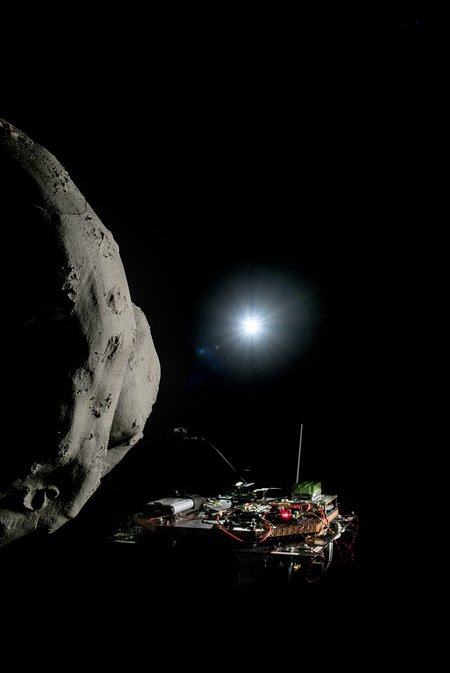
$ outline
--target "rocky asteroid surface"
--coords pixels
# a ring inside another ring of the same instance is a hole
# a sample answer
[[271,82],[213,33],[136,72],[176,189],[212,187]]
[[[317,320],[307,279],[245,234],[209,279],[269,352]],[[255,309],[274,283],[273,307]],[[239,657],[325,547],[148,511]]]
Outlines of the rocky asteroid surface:
[[0,450],[0,547],[34,531],[51,533],[75,517],[99,486],[103,476],[114,467],[140,438],[157,396],[160,377],[160,365],[145,315],[132,302],[118,247],[111,233],[102,223],[56,158],[48,151],[9,123],[0,119],[0,206],[3,242],[2,288],[3,440]]

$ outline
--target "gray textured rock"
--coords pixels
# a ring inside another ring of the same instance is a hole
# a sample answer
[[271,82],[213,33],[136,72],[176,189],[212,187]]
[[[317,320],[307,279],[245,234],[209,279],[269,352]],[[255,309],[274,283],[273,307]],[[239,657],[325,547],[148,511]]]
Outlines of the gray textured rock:
[[156,399],[160,377],[160,366],[145,315],[132,302],[117,244],[54,156],[7,122],[0,120],[0,210],[5,258],[2,270],[3,366],[3,385],[6,401],[2,406],[2,446],[0,450],[0,546],[36,530],[51,533],[76,515],[100,484],[101,479],[142,436],[142,431]]

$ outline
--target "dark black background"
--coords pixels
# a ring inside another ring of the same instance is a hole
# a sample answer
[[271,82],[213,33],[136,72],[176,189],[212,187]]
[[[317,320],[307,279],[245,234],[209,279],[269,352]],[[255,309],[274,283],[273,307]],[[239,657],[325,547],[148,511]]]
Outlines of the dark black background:
[[[361,520],[354,574],[344,572],[342,592],[365,590],[385,569],[387,555],[395,563],[388,531],[400,515],[393,496],[411,487],[410,470],[423,451],[421,426],[428,407],[429,373],[434,366],[436,338],[433,324],[442,253],[436,204],[440,189],[434,154],[439,151],[440,46],[435,15],[412,6],[405,12],[314,12],[291,15],[263,11],[167,14],[70,18],[71,32],[49,31],[42,38],[30,29],[11,52],[0,114],[55,154],[118,242],[133,299],[147,314],[162,367],[161,389],[143,439],[107,479],[80,516],[59,538],[65,541],[103,533],[114,512],[134,508],[142,496],[165,495],[175,477],[173,427],[184,426],[215,444],[239,470],[249,468],[256,480],[290,484],[295,476],[300,424],[304,425],[301,478],[321,480],[324,492],[339,493],[342,511],[355,511]],[[222,305],[230,306],[250,277],[253,285],[274,288],[290,303],[287,330],[272,354],[242,360],[220,330]],[[184,449],[205,489],[221,468],[194,442],[186,442]],[[25,64],[16,57],[25,44],[29,47]],[[199,347],[212,349],[207,362],[198,355]]]

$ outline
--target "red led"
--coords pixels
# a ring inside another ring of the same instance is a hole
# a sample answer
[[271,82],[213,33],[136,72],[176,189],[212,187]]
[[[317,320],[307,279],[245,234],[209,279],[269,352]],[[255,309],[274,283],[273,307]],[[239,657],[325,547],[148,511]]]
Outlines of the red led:
[[280,514],[281,518],[285,520],[288,519],[292,519],[292,514],[290,509],[286,509],[285,507],[280,507]]

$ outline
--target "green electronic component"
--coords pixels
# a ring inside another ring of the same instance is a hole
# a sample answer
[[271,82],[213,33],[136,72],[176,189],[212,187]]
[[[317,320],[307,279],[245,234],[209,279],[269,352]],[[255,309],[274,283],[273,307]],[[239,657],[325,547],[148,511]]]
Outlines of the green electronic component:
[[305,481],[298,483],[294,484],[292,488],[292,495],[295,496],[306,497],[311,498],[317,496],[321,494],[321,482],[315,481]]

